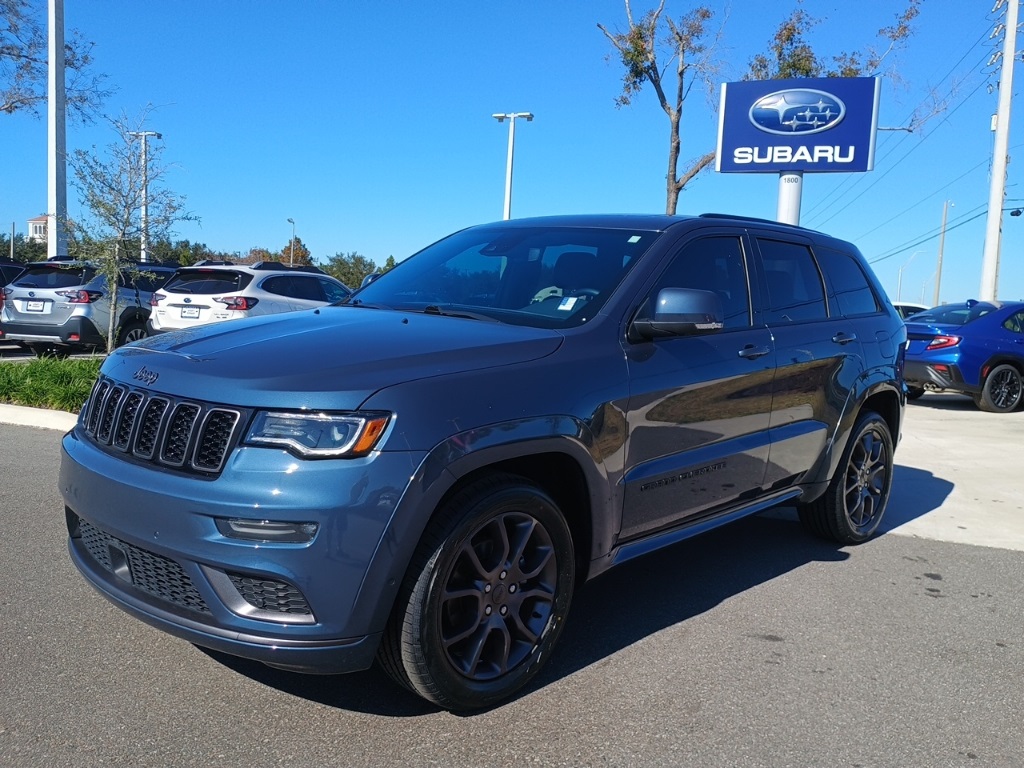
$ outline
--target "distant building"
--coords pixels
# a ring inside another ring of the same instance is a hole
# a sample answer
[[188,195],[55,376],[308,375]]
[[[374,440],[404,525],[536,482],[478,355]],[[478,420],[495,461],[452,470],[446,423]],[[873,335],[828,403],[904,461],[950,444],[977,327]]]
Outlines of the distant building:
[[48,217],[44,215],[27,220],[27,238],[29,242],[47,243],[47,225]]

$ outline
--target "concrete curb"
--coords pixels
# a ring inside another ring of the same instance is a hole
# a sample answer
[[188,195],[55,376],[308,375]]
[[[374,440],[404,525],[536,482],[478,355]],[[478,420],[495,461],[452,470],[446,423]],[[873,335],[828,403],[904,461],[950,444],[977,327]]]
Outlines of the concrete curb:
[[58,430],[65,432],[71,429],[78,419],[78,415],[67,412],[4,404],[0,404],[0,423],[35,427]]

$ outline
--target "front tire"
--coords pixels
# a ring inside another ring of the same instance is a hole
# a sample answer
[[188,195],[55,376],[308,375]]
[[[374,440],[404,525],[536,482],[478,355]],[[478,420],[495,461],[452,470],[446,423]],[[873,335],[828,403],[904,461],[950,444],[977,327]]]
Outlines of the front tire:
[[382,642],[379,662],[393,679],[439,706],[452,710],[477,710],[504,700],[528,683],[543,665],[562,630],[574,590],[575,561],[572,537],[562,512],[548,495],[523,477],[499,475],[479,480],[452,497],[428,527],[410,565]]
[[1002,364],[993,368],[985,379],[980,395],[974,399],[981,410],[996,413],[1008,413],[1014,411],[1020,406],[1022,399],[1022,374],[1015,366],[1008,364]]
[[877,529],[883,517],[890,493],[893,471],[893,443],[887,422],[876,413],[868,411],[858,418],[837,470],[824,495],[813,502],[797,506],[801,523],[813,534],[845,544],[856,544],[868,540]]

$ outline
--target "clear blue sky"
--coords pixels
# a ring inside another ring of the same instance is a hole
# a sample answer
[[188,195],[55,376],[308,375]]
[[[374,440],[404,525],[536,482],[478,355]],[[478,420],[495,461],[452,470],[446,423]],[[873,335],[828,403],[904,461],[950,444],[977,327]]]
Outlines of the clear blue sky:
[[[615,108],[622,73],[596,23],[625,28],[622,0],[386,2],[363,0],[336,2],[162,2],[65,0],[66,27],[95,42],[96,68],[117,91],[105,104],[105,113],[134,115],[153,104],[147,128],[163,133],[164,160],[175,165],[166,182],[202,221],[179,225],[176,235],[234,253],[257,245],[279,251],[292,235],[288,217],[316,260],[354,250],[382,264],[390,254],[400,260],[424,245],[463,226],[502,218],[507,128],[489,117],[494,112],[533,111],[536,121],[517,124],[513,217],[580,212],[663,212],[668,123],[648,89],[628,108]],[[894,299],[902,266],[902,299],[932,301],[943,201],[951,201],[941,288],[943,302],[978,295],[992,147],[990,116],[995,111],[997,74],[987,63],[996,46],[990,41],[992,0],[926,0],[913,37],[896,60],[903,82],[885,80],[880,125],[900,127],[931,92],[949,100],[948,110],[915,133],[881,132],[874,173],[806,176],[801,223],[853,241],[861,247]],[[24,233],[26,219],[46,211],[46,122],[26,115],[0,116],[0,223]],[[737,0],[716,10],[725,80],[739,80],[752,53],[764,50],[772,31],[794,6],[784,0]],[[723,212],[775,218],[778,176],[707,173],[689,185],[680,200],[679,213]],[[806,0],[804,8],[821,20],[811,39],[821,53],[861,48],[895,18],[896,0]],[[1024,299],[1024,217],[1005,217],[999,297]],[[695,157],[715,147],[716,105],[695,91],[685,104],[683,158]],[[1012,121],[1008,198],[1024,205],[1019,164],[1011,160],[1024,152],[1024,112]],[[100,120],[91,126],[69,125],[68,148],[106,146],[116,135]],[[667,0],[676,17],[690,4]],[[74,189],[68,191],[72,217],[79,208]],[[651,3],[635,0],[637,13]]]

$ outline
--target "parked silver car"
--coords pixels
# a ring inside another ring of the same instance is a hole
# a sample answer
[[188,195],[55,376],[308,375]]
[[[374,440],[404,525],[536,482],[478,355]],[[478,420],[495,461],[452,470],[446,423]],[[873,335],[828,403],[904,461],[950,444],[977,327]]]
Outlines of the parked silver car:
[[[27,264],[24,269],[5,289],[0,321],[6,340],[19,342],[35,351],[37,355],[58,354],[105,347],[110,315],[107,281],[95,264],[87,262],[53,260]],[[175,267],[145,263],[121,270],[117,297],[116,346],[145,338],[151,293],[174,273]]]
[[154,334],[218,322],[319,307],[345,299],[351,292],[349,287],[313,266],[290,267],[277,262],[261,262],[254,265],[233,264],[229,262],[201,262],[193,266],[180,268],[151,298],[152,312],[148,325],[149,333]]

